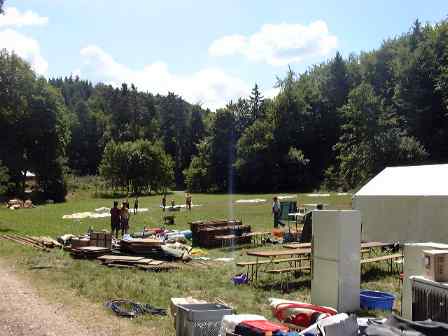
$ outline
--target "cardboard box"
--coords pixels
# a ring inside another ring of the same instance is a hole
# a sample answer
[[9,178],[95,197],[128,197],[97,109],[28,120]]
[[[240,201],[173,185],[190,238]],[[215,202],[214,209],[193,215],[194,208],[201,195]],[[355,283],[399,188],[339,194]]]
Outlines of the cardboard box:
[[438,282],[448,282],[448,250],[424,250],[424,259],[425,277],[431,280]]

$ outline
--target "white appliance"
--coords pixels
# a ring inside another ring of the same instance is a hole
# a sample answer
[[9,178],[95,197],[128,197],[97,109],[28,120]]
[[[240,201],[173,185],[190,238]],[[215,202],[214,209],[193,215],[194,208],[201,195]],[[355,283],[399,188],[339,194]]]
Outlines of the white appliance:
[[313,256],[313,275],[311,287],[311,300],[313,304],[332,307],[341,312],[352,312],[359,309],[360,284],[360,246],[361,224],[361,215],[359,211],[353,210],[317,210],[312,212],[312,228],[313,236],[312,240]]
[[420,276],[425,274],[423,258],[423,250],[444,249],[448,249],[448,244],[441,244],[430,242],[426,243],[413,243],[405,244],[403,251],[404,260],[403,269],[402,303],[402,316],[407,319],[412,320],[412,286],[410,278],[412,276]]

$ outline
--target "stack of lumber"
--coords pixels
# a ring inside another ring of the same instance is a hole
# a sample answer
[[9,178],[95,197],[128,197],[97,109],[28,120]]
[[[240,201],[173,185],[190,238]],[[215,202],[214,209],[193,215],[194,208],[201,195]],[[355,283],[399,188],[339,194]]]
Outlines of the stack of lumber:
[[86,247],[72,248],[70,251],[73,257],[80,258],[90,259],[94,259],[106,254],[110,253],[111,250],[109,248],[92,246],[84,246]]
[[97,258],[99,260],[105,265],[109,267],[120,268],[132,268],[137,267],[142,270],[155,271],[176,269],[180,267],[175,264],[159,260],[155,260],[143,257],[132,256],[118,255],[104,255]]
[[32,237],[26,235],[10,234],[2,234],[4,235],[0,235],[0,240],[6,240],[14,242],[21,245],[31,247],[39,250],[48,252],[49,250],[46,245]]
[[144,238],[136,238],[131,240],[120,240],[120,249],[121,251],[135,254],[139,254],[143,255],[147,254],[151,254],[155,252],[161,252],[161,247],[163,243],[160,239]]
[[30,237],[44,246],[48,248],[53,248],[57,247],[60,248],[63,246],[59,242],[52,238],[50,237],[44,236],[42,237]]
[[[235,220],[211,220],[207,221],[201,221],[191,222],[190,226],[192,233],[193,246],[206,247],[206,248],[215,247],[221,247],[222,241],[215,237],[219,236],[232,235],[241,236],[242,234],[251,232],[251,227],[248,225],[243,225],[241,221]],[[237,243],[245,244],[250,243],[250,236],[245,239],[240,239]]]

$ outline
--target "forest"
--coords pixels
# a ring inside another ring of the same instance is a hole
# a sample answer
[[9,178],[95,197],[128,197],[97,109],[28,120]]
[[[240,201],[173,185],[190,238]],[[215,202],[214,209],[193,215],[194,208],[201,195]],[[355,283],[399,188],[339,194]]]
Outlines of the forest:
[[38,191],[44,199],[65,200],[67,174],[84,175],[100,175],[114,188],[123,188],[138,193],[163,190],[167,188],[186,189],[192,192],[258,192],[328,190],[354,190],[387,166],[448,162],[448,20],[434,24],[421,24],[417,19],[406,33],[386,40],[376,50],[343,56],[338,52],[334,57],[299,74],[292,69],[277,79],[278,95],[271,99],[265,98],[256,83],[249,97],[242,97],[215,111],[191,104],[175,93],[162,95],[139,91],[132,83],[117,87],[73,77],[45,79],[36,75],[25,61],[3,49],[0,54],[0,194],[13,195],[23,194],[27,170],[36,173]]

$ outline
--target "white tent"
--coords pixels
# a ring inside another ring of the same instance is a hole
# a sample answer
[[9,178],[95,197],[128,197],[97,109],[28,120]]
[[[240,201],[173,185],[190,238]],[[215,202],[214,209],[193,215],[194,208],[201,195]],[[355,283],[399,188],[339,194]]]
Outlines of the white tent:
[[432,165],[386,168],[358,191],[353,197],[353,208],[361,211],[362,221],[362,239],[372,241],[386,241],[419,242],[434,241],[448,243],[448,163],[439,165]]

